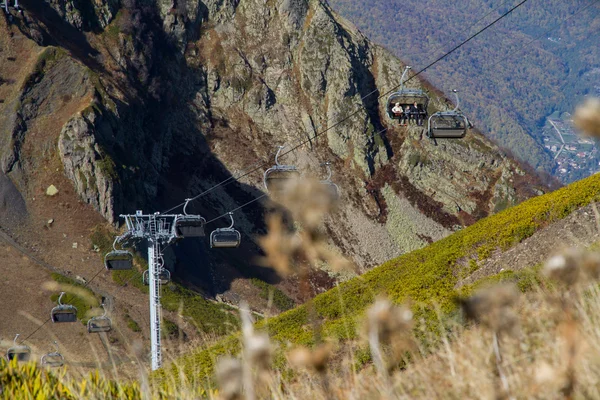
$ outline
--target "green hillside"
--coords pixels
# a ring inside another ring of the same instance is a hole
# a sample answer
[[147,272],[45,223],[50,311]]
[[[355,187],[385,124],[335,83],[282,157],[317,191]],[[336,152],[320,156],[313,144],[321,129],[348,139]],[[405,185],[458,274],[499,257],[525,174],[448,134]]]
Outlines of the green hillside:
[[[438,323],[434,304],[446,315],[455,311],[454,299],[458,294],[454,287],[460,276],[474,272],[478,267],[477,263],[487,258],[496,249],[506,250],[528,237],[547,224],[565,217],[573,211],[594,201],[600,200],[600,174],[588,178],[548,194],[531,199],[519,205],[482,220],[471,226],[424,248],[393,259],[361,276],[344,283],[337,288],[317,296],[312,303],[318,318],[322,337],[340,340],[356,338],[357,323],[365,309],[371,304],[377,295],[384,294],[397,303],[410,299],[417,321],[422,320],[430,331],[435,330]],[[309,305],[305,304],[260,324],[260,328],[267,330],[272,339],[286,343],[309,345],[314,344],[313,323],[309,322]],[[219,355],[236,352],[239,347],[237,336],[231,335],[207,349],[201,349],[173,364],[161,373],[163,377],[170,372],[177,378],[182,371],[189,378],[204,380],[212,376],[213,363]]]

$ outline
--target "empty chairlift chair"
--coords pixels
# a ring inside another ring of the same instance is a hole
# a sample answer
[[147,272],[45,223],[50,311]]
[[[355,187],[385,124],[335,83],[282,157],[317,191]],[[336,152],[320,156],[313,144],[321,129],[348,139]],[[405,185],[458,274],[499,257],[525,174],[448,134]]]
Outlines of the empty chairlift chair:
[[237,248],[241,243],[241,235],[239,231],[233,228],[234,224],[233,213],[229,212],[228,214],[231,219],[231,226],[223,228],[218,228],[211,232],[210,239],[210,244],[211,248]]
[[263,180],[265,188],[269,194],[276,195],[282,192],[286,182],[292,179],[298,178],[300,174],[296,167],[292,165],[283,165],[279,163],[278,158],[281,151],[285,146],[279,146],[275,159],[275,165],[265,171]]
[[327,162],[322,164],[322,166],[325,166],[327,170],[328,175],[326,179],[320,181],[320,182],[327,190],[327,191],[331,197],[331,200],[335,201],[339,200],[340,196],[339,189],[338,185],[331,181],[332,172],[330,166],[330,162]]
[[[168,284],[171,280],[171,274],[169,270],[161,267],[159,270],[159,278],[158,278],[161,285],[163,285]],[[149,270],[145,270],[142,276],[142,280],[144,285],[149,285]]]
[[459,98],[455,89],[453,91],[456,97],[456,107],[451,111],[438,112],[429,117],[427,134],[431,139],[444,138],[465,138],[467,131],[471,126],[467,118],[459,109]]
[[[162,254],[160,254],[158,260],[158,264],[156,267],[158,270],[158,279],[160,284],[163,285],[168,284],[171,280],[171,274],[169,270],[164,267],[164,260]],[[142,277],[142,281],[144,285],[149,285],[149,269],[144,271]]]
[[88,333],[94,333],[107,332],[112,329],[112,324],[111,319],[107,316],[107,312],[104,304],[100,304],[103,310],[103,315],[93,317],[88,320],[87,325],[87,329]]
[[75,306],[68,304],[62,304],[61,300],[65,293],[62,291],[58,299],[58,305],[51,310],[51,318],[53,323],[77,322],[77,309]]
[[396,104],[399,104],[404,110],[407,107],[412,107],[416,102],[418,111],[418,115],[414,115],[414,112],[410,114],[410,117],[418,120],[419,121],[423,121],[427,116],[427,110],[429,102],[429,98],[424,91],[417,89],[410,89],[404,88],[405,77],[407,73],[411,68],[410,66],[406,66],[401,78],[401,85],[400,89],[389,96],[387,102],[386,109],[389,119],[396,120],[406,119],[406,113],[398,114],[394,113],[393,109]]
[[104,260],[106,270],[129,270],[133,268],[133,254],[126,250],[120,250],[116,249],[116,243],[121,240],[120,236],[114,239],[116,240],[113,243],[113,250],[106,254]]
[[184,215],[179,215],[174,219],[173,226],[173,235],[176,237],[204,237],[205,235],[204,227],[206,223],[205,219],[199,215],[192,215],[187,213],[186,209],[189,202],[193,199],[186,199],[183,209]]
[[8,361],[15,359],[20,362],[24,362],[29,361],[31,354],[31,350],[29,346],[25,345],[18,345],[17,340],[20,335],[16,334],[13,342],[13,346],[8,349],[6,353],[6,357]]
[[54,341],[53,343],[55,347],[55,351],[52,351],[46,354],[41,357],[41,365],[48,367],[60,367],[64,365],[65,361],[63,355],[59,351],[57,341]]

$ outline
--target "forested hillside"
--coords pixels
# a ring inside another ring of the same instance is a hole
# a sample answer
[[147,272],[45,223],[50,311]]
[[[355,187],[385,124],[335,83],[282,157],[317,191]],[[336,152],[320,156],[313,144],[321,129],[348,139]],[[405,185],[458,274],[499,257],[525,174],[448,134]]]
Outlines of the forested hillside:
[[[446,59],[428,70],[425,75],[433,84],[447,92],[454,88],[460,90],[464,109],[484,132],[536,168],[559,175],[560,168],[551,151],[544,147],[543,130],[547,117],[554,112],[570,112],[585,94],[599,93],[598,74],[600,63],[600,6],[598,2],[579,0],[565,2],[556,0],[544,1],[529,0],[507,17]],[[413,0],[375,0],[367,2],[352,0],[331,0],[332,7],[352,21],[369,36],[392,51],[418,71],[521,1],[467,0],[459,3],[449,0],[432,0],[425,2]],[[591,173],[588,168],[576,168],[575,174],[560,177],[565,181],[572,181]],[[582,161],[575,157],[579,151],[573,150],[573,160],[580,163],[599,158],[597,151],[587,153]]]

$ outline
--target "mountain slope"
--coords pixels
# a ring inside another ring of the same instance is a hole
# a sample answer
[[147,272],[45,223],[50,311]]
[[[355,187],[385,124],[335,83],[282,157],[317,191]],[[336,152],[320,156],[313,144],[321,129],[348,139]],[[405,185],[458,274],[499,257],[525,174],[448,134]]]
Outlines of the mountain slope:
[[[360,273],[399,254],[423,247],[479,219],[545,190],[543,184],[476,132],[462,141],[434,144],[423,137],[421,128],[400,128],[389,123],[377,96],[395,86],[403,65],[387,51],[375,45],[322,2],[301,0],[224,2],[112,1],[81,2],[23,0],[24,14],[13,14],[13,24],[2,19],[0,43],[7,56],[0,58],[3,73],[0,144],[2,212],[2,228],[22,245],[38,251],[41,259],[67,274],[94,279],[94,285],[123,301],[117,311],[134,316],[144,332],[148,298],[139,289],[139,273],[124,277],[103,272],[102,256],[93,247],[108,248],[113,231],[107,223],[117,224],[119,212],[164,210],[239,173],[248,171],[248,176],[220,187],[191,205],[189,211],[198,212],[210,220],[262,196],[262,171],[272,164],[275,147],[286,142],[290,147],[307,141],[281,160],[298,165],[307,175],[323,175],[319,163],[331,160],[334,179],[342,189],[342,207],[325,222],[333,247],[352,260]],[[268,308],[263,286],[251,284],[253,277],[276,286],[287,298],[280,304],[302,301],[293,279],[285,280],[255,261],[260,252],[254,240],[265,232],[264,213],[278,206],[265,199],[235,212],[236,226],[243,232],[243,244],[238,250],[210,250],[205,240],[186,240],[166,253],[176,281],[203,296],[192,300],[201,312],[184,327],[199,335],[206,312],[221,322],[217,333],[226,331],[231,311],[204,299],[221,298],[233,303],[247,297],[258,311]],[[335,285],[335,276],[318,269],[311,276],[315,294]],[[433,99],[430,111],[444,108],[445,99],[425,82],[414,79],[410,85],[426,89]],[[168,293],[193,298],[192,293],[173,285]],[[169,319],[177,318],[178,302],[171,297]],[[45,195],[50,184],[59,188],[56,196]],[[216,220],[208,228],[223,226],[229,221]],[[16,222],[3,218],[13,213],[20,216]]]
[[[489,267],[490,259],[496,259],[517,249],[539,231],[544,234],[544,228],[578,213],[581,208],[600,199],[600,175],[595,175],[551,193],[531,199],[496,215],[485,218],[473,225],[428,246],[391,260],[359,277],[341,284],[336,288],[315,297],[313,301],[314,312],[310,312],[306,304],[257,325],[267,331],[272,339],[282,343],[313,345],[316,336],[342,341],[356,338],[360,320],[364,311],[378,295],[383,294],[396,303],[410,301],[416,320],[426,332],[434,332],[439,329],[438,310],[446,315],[456,311],[454,299],[464,278],[475,277],[482,279],[479,269]],[[182,370],[193,383],[196,376],[211,376],[214,359],[221,354],[235,353],[240,346],[237,336],[231,336],[207,349],[199,349],[193,354],[183,358],[171,367],[175,374]],[[539,260],[548,256],[546,248],[542,248],[542,253],[532,254],[531,260],[506,266],[506,268],[517,269],[538,264]],[[581,240],[590,243],[597,240],[598,234],[588,209],[585,220],[589,222],[587,234],[580,235]],[[319,333],[311,331],[313,326],[318,326]],[[483,274],[495,273],[488,268]],[[310,319],[311,313],[317,321]]]

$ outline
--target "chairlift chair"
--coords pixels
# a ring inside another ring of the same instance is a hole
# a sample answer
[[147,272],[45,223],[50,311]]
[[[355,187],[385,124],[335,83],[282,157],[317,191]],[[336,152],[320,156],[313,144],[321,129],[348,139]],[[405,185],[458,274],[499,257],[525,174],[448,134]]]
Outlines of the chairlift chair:
[[233,213],[229,212],[228,214],[231,219],[231,226],[223,228],[218,228],[211,232],[210,239],[210,248],[237,248],[241,243],[241,235],[239,231],[233,228],[234,224]]
[[298,178],[300,174],[296,167],[292,165],[283,165],[279,163],[278,158],[281,151],[285,146],[279,146],[278,150],[275,157],[275,165],[265,171],[263,180],[265,188],[269,194],[276,194],[282,192],[286,182],[294,178]]
[[18,362],[24,362],[29,361],[31,354],[31,350],[29,346],[25,345],[18,345],[17,340],[20,335],[16,334],[13,342],[13,346],[8,349],[6,353],[6,357],[9,362],[13,359],[17,359]]
[[198,215],[191,215],[187,213],[186,209],[188,204],[192,199],[186,199],[183,209],[184,214],[176,217],[173,223],[173,235],[177,237],[204,237],[205,235],[204,227],[207,221],[202,217]]
[[323,180],[319,181],[327,190],[331,197],[331,200],[335,201],[339,200],[340,196],[339,189],[338,185],[331,181],[332,172],[330,166],[331,162],[326,162],[321,165],[326,167],[328,174],[327,178]]
[[433,139],[442,138],[464,138],[471,125],[466,117],[459,109],[459,98],[456,90],[452,90],[456,97],[456,105],[454,109],[450,111],[444,111],[435,113],[429,118],[428,123],[427,136]]
[[77,309],[75,306],[68,304],[62,304],[61,300],[66,293],[62,291],[58,299],[58,305],[51,310],[51,318],[53,323],[76,322],[77,320]]
[[425,119],[427,115],[427,109],[429,102],[429,98],[425,92],[419,89],[410,89],[404,88],[404,79],[407,73],[411,68],[410,66],[406,66],[401,78],[401,88],[397,91],[391,94],[388,98],[386,109],[389,118],[393,120],[399,120],[404,118],[403,114],[395,114],[392,110],[395,104],[398,103],[404,107],[417,103],[420,107],[422,111],[421,119]]
[[105,256],[104,260],[105,264],[105,268],[108,270],[129,270],[133,268],[133,254],[126,250],[120,250],[116,249],[116,243],[122,238],[119,236],[113,241],[113,251],[108,252]]
[[88,333],[94,333],[107,332],[112,329],[112,324],[111,319],[107,316],[107,312],[104,304],[100,304],[104,312],[102,315],[93,317],[88,320],[87,325],[87,329]]
[[65,361],[63,355],[59,351],[57,341],[54,341],[55,351],[46,354],[41,357],[41,365],[49,367],[59,367],[63,366]]
[[[160,268],[159,271],[159,283],[162,285],[168,284],[171,280],[171,274],[169,270],[165,268]],[[149,270],[145,270],[142,276],[142,280],[144,285],[149,285]]]

